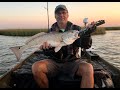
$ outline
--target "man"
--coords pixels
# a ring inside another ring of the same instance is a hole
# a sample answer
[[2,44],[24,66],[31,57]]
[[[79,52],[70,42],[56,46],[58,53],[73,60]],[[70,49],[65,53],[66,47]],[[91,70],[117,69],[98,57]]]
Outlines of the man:
[[[81,37],[81,38],[85,39],[81,41],[81,46],[79,42],[80,41],[79,39],[74,42],[74,43],[70,45],[64,46],[56,53],[54,51],[54,47],[51,47],[49,43],[45,42],[44,41],[43,45],[39,47],[44,50],[43,51],[47,52],[48,50],[50,57],[51,58],[42,60],[35,62],[32,66],[32,71],[35,79],[37,83],[40,87],[41,88],[49,88],[48,77],[53,77],[57,75],[60,70],[61,70],[66,73],[70,73],[69,74],[74,76],[75,75],[82,77],[81,83],[80,86],[82,88],[93,88],[94,86],[93,66],[90,63],[84,62],[81,60],[80,61],[80,57],[78,53],[79,47],[88,48],[90,48],[91,44],[91,41],[90,36],[87,38]],[[69,16],[68,11],[65,5],[58,5],[55,9],[55,18],[57,22],[53,24],[50,30],[49,29],[49,33],[54,31],[58,32],[63,33],[68,30],[80,30],[81,28],[79,26],[75,25],[69,21],[68,22],[68,18]],[[90,27],[89,25],[88,27]],[[84,42],[85,41],[87,42]],[[82,44],[83,43],[85,44]]]

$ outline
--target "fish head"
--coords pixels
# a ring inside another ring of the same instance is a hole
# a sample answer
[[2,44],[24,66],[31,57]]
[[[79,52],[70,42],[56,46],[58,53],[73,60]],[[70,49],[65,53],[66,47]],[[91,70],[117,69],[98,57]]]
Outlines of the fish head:
[[79,31],[77,30],[71,30],[64,32],[62,36],[63,41],[67,44],[72,44],[76,39],[80,38],[78,34],[79,34]]

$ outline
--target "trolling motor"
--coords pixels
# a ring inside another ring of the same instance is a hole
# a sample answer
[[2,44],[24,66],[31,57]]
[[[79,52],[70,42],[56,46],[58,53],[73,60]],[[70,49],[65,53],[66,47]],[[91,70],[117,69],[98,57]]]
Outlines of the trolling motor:
[[[85,25],[85,28],[79,31],[79,33],[78,36],[80,36],[80,38],[75,41],[75,43],[78,47],[84,48],[86,49],[90,47],[87,47],[87,40],[89,40],[87,39],[88,38],[90,37],[90,34],[96,30],[96,26],[98,26],[101,25],[105,23],[105,20],[99,20],[99,21],[95,22],[95,25],[92,28],[87,28],[86,25],[88,23],[88,21],[87,22],[88,18],[85,18],[83,21]],[[92,43],[92,41],[90,43]],[[84,42],[84,45],[83,45]],[[83,39],[84,38],[84,40]],[[85,38],[86,38],[86,39]]]
[[74,42],[78,47],[81,47],[81,56],[83,56],[86,49],[90,48],[92,43],[92,39],[90,38],[90,34],[96,30],[96,26],[97,26],[101,25],[105,23],[105,20],[100,20],[94,23],[96,24],[91,28],[87,28],[86,25],[88,22],[88,18],[85,18],[83,21],[84,25],[85,23],[85,28],[81,30],[80,30],[78,35],[81,37]]
[[101,25],[105,23],[105,20],[100,20],[94,23],[96,24],[91,28],[87,28],[86,25],[88,23],[87,19],[88,21],[88,18],[85,18],[83,21],[85,25],[85,28],[79,32],[79,36],[88,35],[89,35],[96,30],[96,26],[97,26]]

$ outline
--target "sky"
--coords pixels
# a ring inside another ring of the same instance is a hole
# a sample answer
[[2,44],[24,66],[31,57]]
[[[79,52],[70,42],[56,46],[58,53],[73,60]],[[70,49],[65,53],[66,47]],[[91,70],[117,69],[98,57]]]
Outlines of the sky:
[[[91,23],[92,21],[105,20],[106,23],[100,26],[120,26],[120,2],[48,2],[49,20],[49,27],[55,22],[56,22],[54,15],[54,11],[56,6],[60,4],[64,4],[68,8],[69,14],[69,18],[67,19],[75,24],[82,26],[84,26],[83,20],[84,18],[88,18],[88,23]],[[35,28],[48,28],[48,24],[47,9],[47,2],[0,2],[0,29],[15,29],[30,28],[28,29]]]

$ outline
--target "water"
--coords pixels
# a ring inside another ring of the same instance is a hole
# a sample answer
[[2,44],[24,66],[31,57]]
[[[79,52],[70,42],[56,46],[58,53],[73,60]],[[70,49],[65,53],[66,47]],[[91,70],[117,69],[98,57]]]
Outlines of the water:
[[[96,35],[92,36],[93,42],[91,49],[98,54],[104,59],[110,63],[112,64],[119,69],[120,69],[120,30],[118,31],[106,31],[108,32],[104,35]],[[24,45],[25,41],[30,37],[18,37],[8,36],[4,36],[0,35],[0,75],[4,74],[4,73],[12,68],[18,63],[20,62],[18,61],[17,61],[15,56],[11,50],[9,48],[11,47]],[[22,57],[22,59],[26,58],[30,53],[31,50],[32,52],[32,49],[29,49],[25,51]]]
[[[0,75],[1,75],[12,68],[18,63],[19,63],[16,59],[15,55],[13,53],[9,48],[11,47],[24,45],[24,42],[30,37],[18,37],[8,36],[4,36],[0,35]],[[22,57],[23,60],[25,58],[25,54],[27,56],[28,53],[25,53]]]
[[94,51],[107,61],[112,64],[119,69],[120,69],[120,31],[106,31],[108,32],[104,35],[98,35],[92,36],[93,42],[93,46],[92,44],[93,50]]

